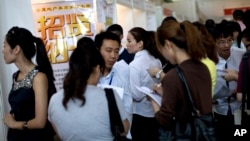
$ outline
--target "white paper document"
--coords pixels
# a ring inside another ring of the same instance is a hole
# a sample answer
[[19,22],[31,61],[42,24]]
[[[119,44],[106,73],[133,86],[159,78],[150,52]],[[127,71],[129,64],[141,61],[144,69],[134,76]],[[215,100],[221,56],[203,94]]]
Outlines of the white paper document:
[[142,92],[154,100],[157,104],[161,106],[161,102],[162,98],[159,94],[152,92],[152,90],[147,87],[142,86],[144,87],[137,87],[139,86],[135,87],[140,91]]
[[243,54],[244,56],[245,51],[243,49],[236,47],[231,47],[231,52],[230,50],[232,58],[235,62],[235,63],[239,65],[242,59]]
[[122,88],[110,85],[100,84],[99,84],[96,86],[103,88],[103,89],[106,88],[111,88],[116,91],[116,92],[122,100],[123,98],[124,89]]

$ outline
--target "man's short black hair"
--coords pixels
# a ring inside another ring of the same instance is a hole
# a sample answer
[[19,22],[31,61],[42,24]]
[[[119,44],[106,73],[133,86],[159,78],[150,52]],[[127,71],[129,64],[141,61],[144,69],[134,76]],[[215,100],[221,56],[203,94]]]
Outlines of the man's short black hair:
[[108,32],[112,32],[118,35],[119,37],[123,35],[123,27],[122,29],[121,25],[117,24],[113,24],[109,26],[106,31]]
[[119,37],[114,33],[113,32],[109,32],[105,31],[107,32],[102,32],[96,35],[94,40],[95,46],[97,49],[100,49],[102,45],[104,40],[112,40],[117,41],[119,45],[121,45],[121,41]]
[[233,14],[233,18],[236,20],[242,20],[243,18],[244,13],[243,10],[237,9],[238,10],[234,10]]
[[231,26],[230,27],[230,22],[229,22],[225,20],[221,21],[221,23],[217,24],[215,28],[212,32],[212,35],[214,38],[216,40],[220,38],[234,37],[233,36],[233,30]]

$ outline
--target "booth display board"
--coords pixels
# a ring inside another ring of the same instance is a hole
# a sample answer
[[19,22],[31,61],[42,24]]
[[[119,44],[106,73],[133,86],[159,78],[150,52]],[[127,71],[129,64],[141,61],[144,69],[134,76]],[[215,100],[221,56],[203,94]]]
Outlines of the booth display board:
[[154,9],[155,12],[156,22],[157,27],[161,25],[161,23],[164,18],[163,12],[163,8],[160,6],[156,6]]
[[59,2],[37,3],[33,3],[32,5],[35,28],[36,35],[42,38],[46,46],[46,50],[48,54],[48,57],[52,65],[55,79],[56,79],[55,83],[57,90],[62,89],[63,85],[63,81],[64,77],[68,71],[69,67],[68,64],[69,58],[72,52],[76,48],[77,40],[82,37],[87,36],[93,38],[95,35],[95,26],[94,13],[93,0],[86,0],[82,1],[71,1]]
[[116,7],[116,12],[117,14],[116,19],[117,17],[117,23],[122,26],[124,34],[123,33],[124,37],[122,40],[122,46],[126,47],[126,42],[127,34],[130,29],[134,27],[134,23],[133,14],[132,4],[131,0],[117,0]]
[[138,9],[142,11],[145,11],[145,5],[144,7],[145,1],[143,0],[133,0],[133,7],[134,9]]
[[157,22],[156,17],[155,6],[151,3],[153,2],[145,2],[146,19],[146,28],[147,30],[156,31],[157,27]]
[[[2,83],[1,79],[2,80],[0,77],[0,115],[1,119],[4,119],[3,118],[3,117],[5,113],[4,114],[5,109],[4,111],[3,95],[1,87],[1,81]],[[0,122],[0,140],[3,141],[6,139],[6,129],[7,129],[3,122],[3,120],[2,120]]]
[[116,23],[117,23],[116,18],[115,19],[116,15],[115,2],[109,2],[109,3],[105,0],[95,0],[95,13],[97,21],[96,24],[96,32],[98,33],[104,30],[110,25]]
[[117,0],[117,4],[123,5],[123,6],[127,7],[132,8],[132,1],[130,0]]
[[146,19],[146,12],[139,9],[133,9],[133,15],[134,23],[134,27],[141,27],[145,29],[146,29],[146,22],[147,24]]
[[133,0],[133,12],[134,26],[137,27],[141,27],[145,29],[146,29],[146,14],[145,10],[144,1],[140,0]]
[[[181,22],[185,20],[192,22],[198,21],[197,8],[196,4],[196,0],[185,0],[181,1],[178,1],[170,3],[163,3],[161,6],[164,8],[166,8],[164,12],[164,15],[171,15],[171,11],[173,12],[172,14],[177,20],[177,21]],[[169,9],[170,11],[167,10]]]
[[108,4],[106,5],[105,14],[106,14],[105,17],[106,21],[105,19],[105,25],[108,26],[112,25],[112,24],[116,23],[116,19],[114,17],[116,16],[115,5],[113,2],[112,4]]

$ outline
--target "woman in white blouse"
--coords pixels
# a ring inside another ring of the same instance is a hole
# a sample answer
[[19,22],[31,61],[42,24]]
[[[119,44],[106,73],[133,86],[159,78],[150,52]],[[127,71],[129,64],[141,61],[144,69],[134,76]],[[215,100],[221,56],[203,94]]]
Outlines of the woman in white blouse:
[[155,67],[161,68],[163,63],[159,60],[160,54],[156,48],[155,41],[151,36],[155,36],[155,32],[149,32],[144,29],[139,27],[136,27],[129,30],[127,37],[127,49],[129,53],[135,54],[134,60],[129,64],[130,78],[130,85],[132,93],[133,101],[133,118],[132,122],[131,133],[133,141],[139,141],[148,140],[153,141],[157,140],[158,134],[158,125],[155,119],[155,115],[151,104],[146,95],[137,89],[136,87],[140,87],[144,86],[152,89],[154,83],[159,83],[157,79],[150,76],[148,69]]

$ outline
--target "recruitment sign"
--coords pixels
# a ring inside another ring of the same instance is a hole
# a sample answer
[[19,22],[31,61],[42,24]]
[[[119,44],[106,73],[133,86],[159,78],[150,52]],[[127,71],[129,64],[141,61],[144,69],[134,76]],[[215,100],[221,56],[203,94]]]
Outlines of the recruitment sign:
[[83,0],[79,1],[62,2],[44,3],[32,4],[33,13],[35,28],[35,32],[37,36],[41,37],[45,44],[48,57],[52,65],[54,73],[55,79],[56,79],[55,84],[58,90],[62,89],[63,78],[68,71],[69,66],[68,65],[69,58],[72,51],[76,48],[77,40],[84,36],[88,36],[93,38],[95,34],[94,9],[92,0]]

